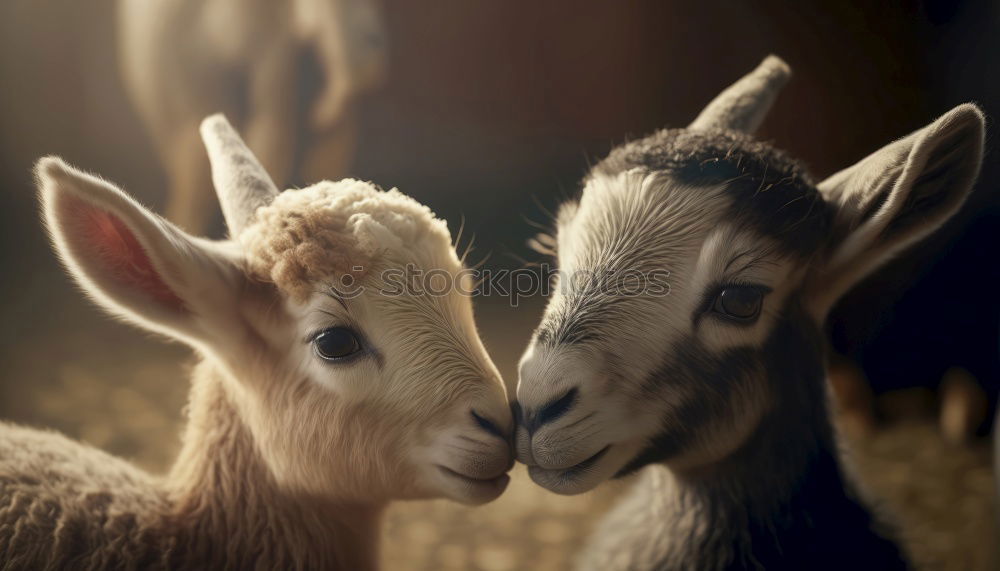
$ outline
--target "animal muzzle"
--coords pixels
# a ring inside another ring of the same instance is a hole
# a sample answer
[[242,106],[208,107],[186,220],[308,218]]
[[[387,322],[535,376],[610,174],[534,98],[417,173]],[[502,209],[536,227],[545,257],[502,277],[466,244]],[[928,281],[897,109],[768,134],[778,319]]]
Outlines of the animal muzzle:
[[576,388],[569,388],[535,408],[516,401],[511,407],[516,421],[515,448],[518,460],[529,466],[538,466],[547,470],[568,469],[597,452],[591,448],[603,448],[604,444],[598,445],[601,436],[595,428],[597,413],[584,411],[579,405],[580,391]]
[[428,458],[433,477],[444,494],[464,503],[477,504],[492,500],[502,493],[509,481],[507,473],[513,465],[514,459],[510,439],[509,419],[502,420],[475,409],[470,409],[464,422],[441,434]]

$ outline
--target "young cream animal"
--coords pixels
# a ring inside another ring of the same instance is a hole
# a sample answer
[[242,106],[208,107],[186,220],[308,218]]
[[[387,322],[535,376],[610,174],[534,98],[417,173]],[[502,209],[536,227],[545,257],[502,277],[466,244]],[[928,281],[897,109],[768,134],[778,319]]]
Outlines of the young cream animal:
[[[584,569],[890,569],[904,566],[903,558],[863,506],[838,454],[825,388],[822,324],[833,302],[887,259],[928,235],[959,209],[978,174],[983,150],[984,119],[975,105],[960,105],[925,127],[817,184],[788,156],[751,137],[789,75],[787,65],[771,56],[760,67],[718,96],[687,129],[665,130],[618,148],[591,170],[579,198],[563,205],[557,217],[560,282],[522,360],[517,395],[516,453],[536,483],[561,494],[575,494],[649,466],[632,491],[605,519],[580,561]],[[635,278],[669,271],[667,283],[640,293]]]
[[118,51],[123,83],[151,137],[170,181],[166,217],[191,232],[203,232],[216,214],[209,190],[209,166],[198,142],[198,125],[205,115],[221,109],[246,131],[248,143],[278,185],[290,184],[301,176],[308,180],[342,178],[352,157],[356,128],[355,98],[378,85],[385,73],[386,43],[377,0],[173,0],[158,2],[143,0],[118,0]]
[[379,518],[390,499],[444,497],[472,504],[493,500],[505,489],[512,460],[507,436],[513,425],[501,381],[477,334],[469,298],[453,290],[435,297],[414,289],[386,292],[381,276],[407,266],[467,279],[445,226],[428,209],[395,190],[384,192],[360,181],[326,182],[280,193],[223,117],[206,119],[201,129],[212,161],[215,184],[233,239],[219,243],[193,237],[148,211],[112,185],[49,157],[39,161],[37,172],[46,223],[58,253],[83,290],[101,306],[121,319],[190,344],[202,358],[192,377],[188,422],[179,458],[165,477],[154,477],[100,451],[49,433],[0,423],[0,568],[370,569],[375,567]]

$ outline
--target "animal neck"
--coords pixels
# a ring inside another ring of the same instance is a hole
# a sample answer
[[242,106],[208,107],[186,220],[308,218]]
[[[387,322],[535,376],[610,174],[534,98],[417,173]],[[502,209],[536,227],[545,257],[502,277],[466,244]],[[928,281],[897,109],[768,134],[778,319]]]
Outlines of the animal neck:
[[842,467],[828,405],[823,358],[824,347],[818,329],[803,326],[793,313],[776,328],[765,350],[772,358],[765,368],[773,373],[769,381],[772,405],[756,429],[740,448],[720,461],[694,469],[665,471],[661,496],[674,511],[671,548],[679,550],[676,561],[698,562],[694,568],[776,568],[885,569],[906,568],[897,546],[883,536],[867,509],[861,504]]
[[171,539],[184,547],[176,551],[201,563],[217,562],[219,567],[358,569],[377,568],[378,537],[383,505],[338,503],[325,498],[285,491],[280,488],[260,456],[249,431],[238,413],[222,373],[209,363],[203,361],[195,371],[189,409],[189,417],[181,452],[166,481],[167,492],[174,506],[168,526]]

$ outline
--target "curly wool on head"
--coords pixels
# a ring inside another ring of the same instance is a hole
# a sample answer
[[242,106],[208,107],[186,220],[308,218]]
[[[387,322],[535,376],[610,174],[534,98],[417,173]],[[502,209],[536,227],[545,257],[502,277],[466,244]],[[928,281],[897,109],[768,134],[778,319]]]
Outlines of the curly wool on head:
[[249,270],[260,279],[271,282],[296,300],[302,301],[314,291],[316,282],[334,279],[350,274],[358,281],[377,263],[386,257],[401,258],[412,257],[428,248],[435,252],[454,254],[447,225],[425,206],[395,189],[385,191],[371,183],[350,179],[335,182],[325,181],[307,188],[287,190],[278,195],[273,202],[257,211],[253,222],[237,237],[249,253]]

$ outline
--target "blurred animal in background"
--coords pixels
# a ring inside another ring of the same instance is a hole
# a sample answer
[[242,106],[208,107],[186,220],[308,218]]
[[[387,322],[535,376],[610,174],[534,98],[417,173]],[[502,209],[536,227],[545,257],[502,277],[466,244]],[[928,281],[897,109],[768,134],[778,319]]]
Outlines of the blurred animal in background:
[[[584,569],[900,569],[907,565],[889,530],[869,510],[840,455],[827,397],[823,324],[832,305],[864,277],[938,228],[959,210],[979,174],[984,146],[984,114],[972,104],[958,106],[928,125],[816,184],[796,161],[752,136],[790,75],[788,65],[773,56],[713,100],[687,129],[667,129],[617,148],[590,170],[579,198],[565,203],[556,215],[557,235],[543,242],[555,247],[560,279],[521,363],[516,405],[516,452],[536,483],[560,494],[575,494],[646,468],[640,480],[606,517],[579,561]],[[635,296],[635,277],[669,270],[669,289]]]
[[208,165],[198,143],[198,126],[202,118],[221,109],[245,131],[248,143],[280,186],[308,180],[337,180],[345,175],[354,151],[357,127],[355,99],[380,84],[386,68],[386,41],[377,0],[291,0],[283,3],[266,0],[174,0],[168,1],[118,0],[118,50],[123,81],[136,110],[146,126],[168,176],[167,217],[189,231],[205,232],[218,215],[211,197]]
[[37,173],[45,219],[57,252],[80,287],[111,315],[194,347],[201,359],[194,371],[182,451],[166,478],[155,478],[120,459],[55,434],[0,423],[0,567],[7,569],[222,569],[370,569],[376,566],[380,518],[387,502],[399,498],[445,497],[469,504],[488,502],[504,492],[513,460],[508,438],[513,422],[501,381],[476,332],[470,299],[456,287],[440,295],[384,294],[381,270],[424,268],[468,281],[445,224],[412,198],[351,179],[280,192],[226,120],[218,115],[202,125],[215,185],[232,239],[216,242],[194,237],[145,209],[113,185],[49,157],[38,162]]
[[834,396],[833,403],[837,412],[838,426],[852,438],[859,439],[871,437],[881,424],[907,420],[914,421],[936,419],[941,435],[947,443],[954,446],[967,444],[974,440],[979,430],[989,419],[989,398],[979,382],[966,370],[960,367],[952,367],[945,372],[936,393],[927,388],[917,387],[890,391],[876,397],[862,368],[855,362],[843,356],[831,356],[827,377]]

